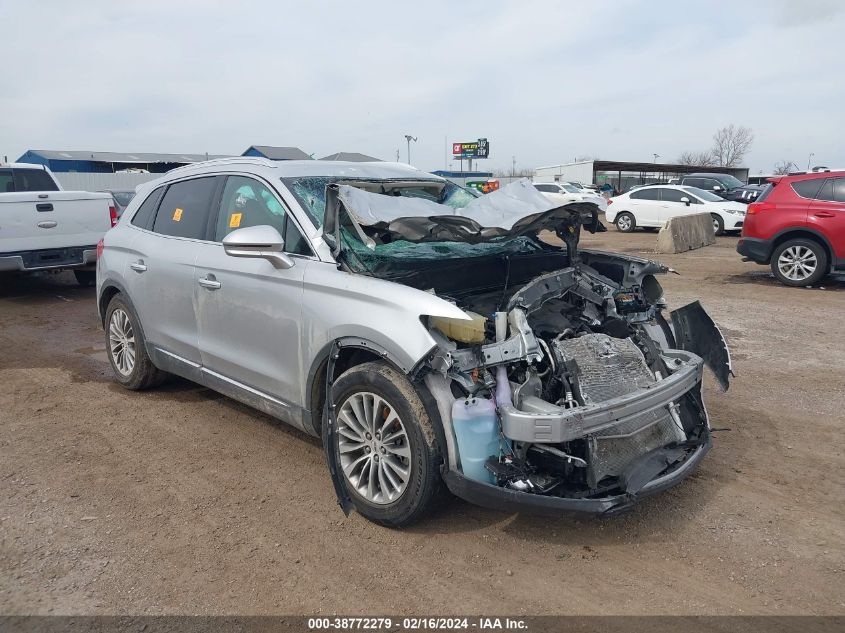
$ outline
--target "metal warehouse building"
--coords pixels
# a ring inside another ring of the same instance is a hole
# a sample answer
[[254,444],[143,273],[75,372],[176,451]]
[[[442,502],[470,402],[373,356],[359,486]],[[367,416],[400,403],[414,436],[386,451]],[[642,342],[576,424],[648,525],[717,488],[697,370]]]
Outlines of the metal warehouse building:
[[744,167],[736,168],[639,162],[592,160],[540,167],[534,170],[534,182],[559,182],[575,181],[583,184],[610,185],[618,191],[626,191],[633,185],[657,182],[665,182],[682,174],[700,172],[731,174],[746,183],[750,171]]
[[36,150],[32,149],[24,153],[16,162],[46,165],[52,172],[113,173],[133,169],[141,169],[153,173],[163,173],[180,166],[226,156],[227,155],[195,154],[134,153],[75,151]]
[[267,159],[280,161],[285,160],[309,160],[313,157],[297,147],[282,147],[258,145],[253,145],[243,152],[242,156],[267,158]]

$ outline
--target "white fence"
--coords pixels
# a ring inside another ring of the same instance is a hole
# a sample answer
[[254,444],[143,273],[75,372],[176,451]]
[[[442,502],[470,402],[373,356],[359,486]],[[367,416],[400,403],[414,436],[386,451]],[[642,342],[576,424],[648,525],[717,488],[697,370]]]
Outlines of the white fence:
[[130,190],[134,190],[137,185],[158,178],[164,174],[144,173],[95,173],[73,172],[53,172],[63,189],[71,191]]

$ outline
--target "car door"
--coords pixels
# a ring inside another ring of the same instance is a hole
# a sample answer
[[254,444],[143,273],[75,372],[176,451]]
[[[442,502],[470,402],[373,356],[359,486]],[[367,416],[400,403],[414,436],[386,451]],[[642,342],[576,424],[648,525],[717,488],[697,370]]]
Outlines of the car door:
[[681,190],[672,188],[659,188],[661,200],[659,215],[660,226],[664,226],[671,218],[690,214],[696,211],[691,211],[691,204],[688,206],[686,202],[682,202],[681,198],[687,198],[690,202],[697,201],[692,195],[686,193]]
[[[158,357],[167,368],[193,379],[197,377],[201,359],[198,344],[198,336],[194,307],[194,267],[198,246],[206,238],[212,205],[220,177],[201,177],[174,182],[164,189],[154,191],[131,220],[138,230],[130,243],[126,271],[127,291],[140,320],[148,344],[154,348],[154,357]],[[153,196],[160,196],[160,201],[153,200]],[[151,201],[152,207],[144,206]]]
[[[257,398],[252,404],[300,426],[298,412],[302,407],[300,386],[304,378],[301,341],[305,335],[302,314],[303,280],[313,252],[279,196],[267,183],[247,175],[228,175],[223,186],[210,240],[198,250],[193,294],[195,298],[203,374],[217,389],[243,400],[249,400],[250,393]],[[229,256],[224,250],[221,240],[233,230],[260,225],[272,225],[285,239],[285,250],[296,261],[292,268],[278,269],[267,259]]]
[[645,187],[640,189],[635,190],[629,194],[630,205],[630,210],[634,215],[637,226],[660,226],[659,213],[660,215],[660,204],[658,188],[652,187]]
[[845,177],[828,178],[810,204],[807,218],[807,225],[825,236],[833,249],[835,258],[839,260],[845,259]]

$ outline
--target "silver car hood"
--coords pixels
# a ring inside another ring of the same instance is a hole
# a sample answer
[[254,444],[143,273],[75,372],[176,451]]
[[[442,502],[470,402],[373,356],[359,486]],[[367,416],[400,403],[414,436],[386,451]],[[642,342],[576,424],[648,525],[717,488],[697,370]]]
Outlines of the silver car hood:
[[557,206],[536,190],[526,178],[471,201],[466,207],[456,208],[421,198],[372,193],[354,185],[338,183],[327,187],[324,233],[336,254],[340,249],[340,213],[344,209],[351,225],[365,245],[373,249],[377,239],[386,242],[397,240],[416,242],[447,241],[478,243],[502,238],[536,234],[543,230],[551,230],[557,233],[577,234],[582,225],[590,231],[598,230],[597,205],[588,202],[573,203]]

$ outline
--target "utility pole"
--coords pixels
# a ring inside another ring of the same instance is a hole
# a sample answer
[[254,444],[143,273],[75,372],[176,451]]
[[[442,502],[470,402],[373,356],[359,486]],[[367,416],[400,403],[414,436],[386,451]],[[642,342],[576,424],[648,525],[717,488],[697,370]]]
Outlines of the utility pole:
[[417,137],[415,137],[409,134],[405,134],[405,138],[407,142],[407,162],[410,166],[411,162],[410,155],[410,142],[412,141],[416,142],[417,141]]
[[809,157],[808,158],[807,171],[809,172],[811,168],[811,162],[814,155],[814,153],[810,153]]
[[512,178],[515,178],[515,165],[516,163],[515,156],[512,156]]
[[399,162],[400,160],[400,149],[397,149],[396,152],[396,162]]

